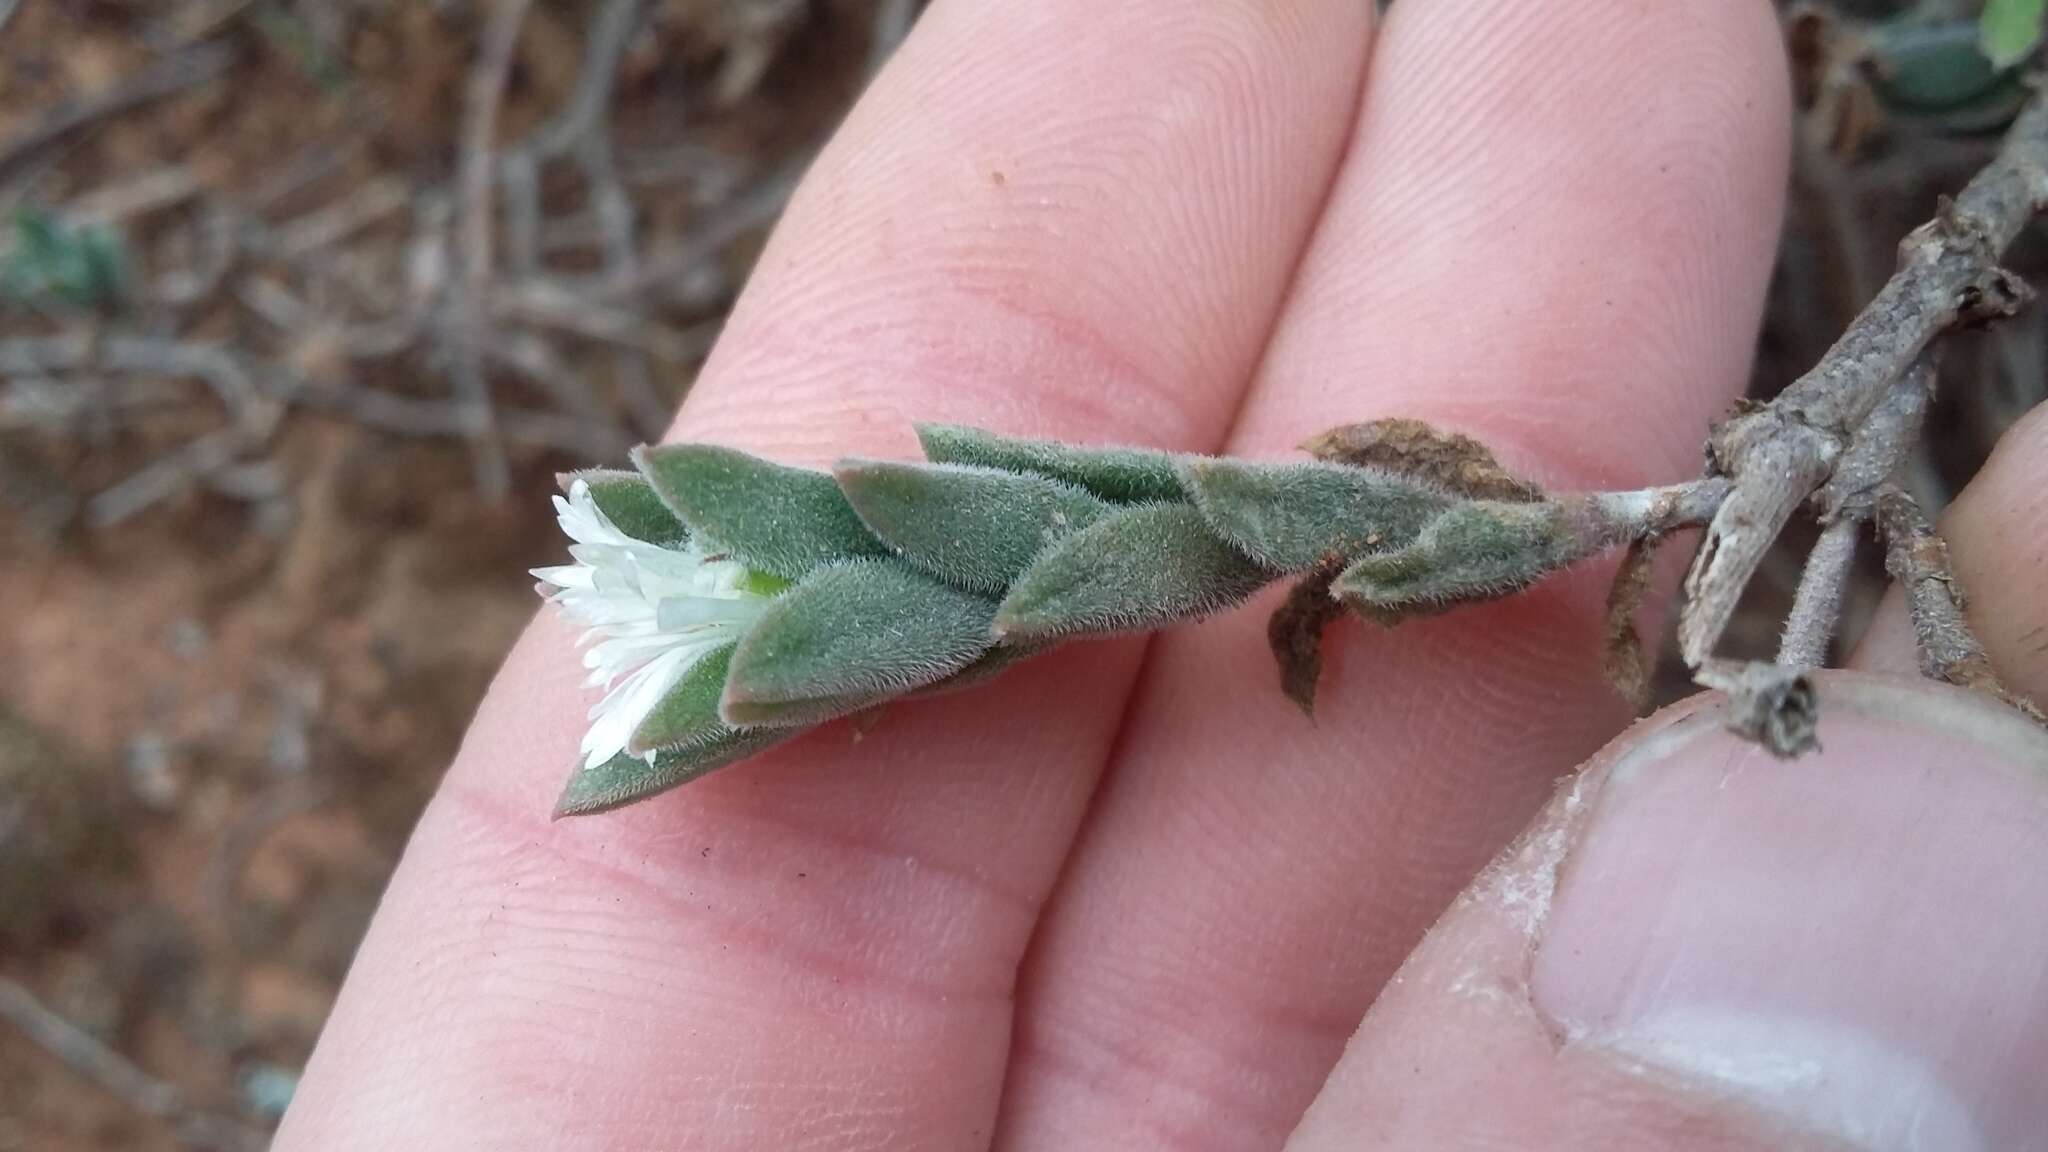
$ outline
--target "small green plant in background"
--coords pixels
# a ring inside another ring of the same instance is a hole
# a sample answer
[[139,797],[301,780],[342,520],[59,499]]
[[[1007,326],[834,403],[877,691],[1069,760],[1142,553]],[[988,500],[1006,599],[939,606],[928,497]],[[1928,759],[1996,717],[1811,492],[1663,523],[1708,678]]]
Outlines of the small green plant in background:
[[1987,0],[1979,22],[1981,46],[1984,54],[1996,68],[2003,70],[2012,67],[2031,55],[2040,44],[2044,17],[2044,8],[2048,8],[2048,0]]
[[0,298],[23,305],[85,309],[109,305],[120,296],[125,282],[127,261],[121,236],[102,226],[74,226],[47,210],[24,207],[15,214],[10,242],[0,260]]

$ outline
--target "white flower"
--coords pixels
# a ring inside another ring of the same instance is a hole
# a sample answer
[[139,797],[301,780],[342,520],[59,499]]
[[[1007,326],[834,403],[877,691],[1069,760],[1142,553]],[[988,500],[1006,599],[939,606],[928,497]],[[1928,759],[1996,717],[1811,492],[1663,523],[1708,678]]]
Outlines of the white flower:
[[730,560],[708,558],[694,541],[680,549],[660,547],[626,536],[599,507],[584,480],[573,481],[567,497],[554,498],[559,524],[572,541],[573,564],[532,570],[543,594],[586,630],[581,640],[590,685],[606,687],[606,695],[589,712],[590,725],[581,743],[585,769],[599,766],[625,750],[634,731],[700,657],[741,636],[769,602],[746,566]]

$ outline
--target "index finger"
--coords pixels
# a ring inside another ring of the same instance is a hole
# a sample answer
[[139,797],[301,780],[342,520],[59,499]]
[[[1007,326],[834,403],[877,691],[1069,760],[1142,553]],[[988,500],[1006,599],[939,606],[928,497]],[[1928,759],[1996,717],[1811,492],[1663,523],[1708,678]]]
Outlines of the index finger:
[[[832,727],[777,754],[616,816],[550,825],[547,815],[580,735],[578,669],[563,628],[545,619],[520,642],[400,868],[312,1062],[278,1147],[529,1147],[970,1148],[989,1140],[1008,1043],[1012,980],[1026,941],[1110,745],[1141,648],[1128,642],[1045,659],[985,691],[897,707],[860,745]],[[1208,450],[1220,442],[1343,145],[1363,64],[1369,6],[1355,1],[939,0],[796,195],[678,426],[678,435],[726,441],[797,463],[910,446],[909,420],[966,420],[1013,432]]]

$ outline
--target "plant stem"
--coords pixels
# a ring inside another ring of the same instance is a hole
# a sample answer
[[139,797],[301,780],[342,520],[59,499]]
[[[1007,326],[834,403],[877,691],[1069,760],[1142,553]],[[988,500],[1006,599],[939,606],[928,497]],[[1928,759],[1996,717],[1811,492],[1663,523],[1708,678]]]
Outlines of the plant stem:
[[1798,669],[1822,667],[1826,662],[1828,648],[1839,619],[1841,603],[1854,555],[1860,524],[1857,518],[1844,518],[1827,525],[1810,554],[1786,622],[1776,662],[1783,667]]
[[1888,572],[1899,581],[1905,595],[1916,638],[1923,675],[1987,693],[2019,708],[2038,721],[2042,714],[2030,704],[2011,695],[2000,682],[1965,617],[1964,601],[1946,546],[1911,496],[1895,486],[1886,486],[1877,498],[1877,521],[1886,539]]
[[2048,107],[2038,94],[2018,116],[1998,156],[1902,244],[1898,270],[1816,366],[1765,408],[1734,418],[1717,428],[1709,444],[1715,470],[1732,478],[1735,486],[1713,520],[1685,584],[1689,600],[1679,626],[1682,655],[1695,670],[1702,668],[1725,630],[1739,598],[1777,535],[1799,505],[1827,480],[1867,418],[1939,333],[1960,322],[1982,322],[2009,315],[2031,295],[2025,284],[1995,263],[2032,216],[2048,205]]

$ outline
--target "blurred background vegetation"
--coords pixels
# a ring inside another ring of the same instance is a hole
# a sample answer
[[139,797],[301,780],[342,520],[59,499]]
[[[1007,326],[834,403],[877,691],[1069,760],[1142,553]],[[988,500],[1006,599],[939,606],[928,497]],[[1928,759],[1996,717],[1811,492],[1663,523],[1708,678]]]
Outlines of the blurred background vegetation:
[[[659,432],[684,392],[797,174],[917,13],[916,0],[0,0],[0,1146],[0,1150],[259,1148],[291,1091],[379,892],[493,670],[536,604],[525,570],[559,552],[544,502],[559,468],[610,459]],[[1765,398],[1811,364],[1887,274],[1897,240],[1984,161],[2024,95],[2025,35],[1986,55],[1976,2],[1844,0],[1784,10],[1800,100],[1795,184],[1752,391]],[[1912,487],[1935,508],[1967,481],[2004,425],[2048,391],[2048,331],[2037,308],[1956,348]],[[1762,579],[1737,643],[1767,652],[1798,573],[1795,551]],[[1857,581],[1866,610],[1882,586],[1874,561]],[[2038,240],[2015,263],[2038,277]]]

